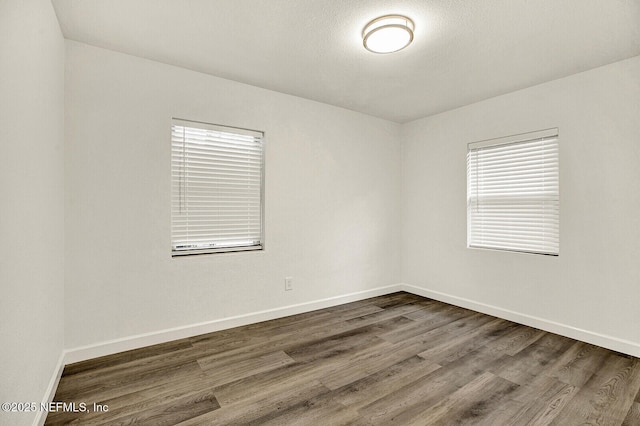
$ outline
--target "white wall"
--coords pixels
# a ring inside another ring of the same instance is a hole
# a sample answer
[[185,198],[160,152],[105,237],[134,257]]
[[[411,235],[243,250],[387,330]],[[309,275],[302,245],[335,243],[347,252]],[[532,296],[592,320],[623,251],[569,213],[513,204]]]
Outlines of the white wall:
[[[66,142],[66,347],[70,349],[116,339],[378,288],[396,283],[400,275],[399,239],[400,167],[399,125],[358,113],[126,55],[67,41],[65,122]],[[266,131],[266,251],[193,256],[170,258],[170,126],[172,117],[184,118]],[[294,291],[284,292],[284,276],[294,276]]]
[[[403,282],[420,288],[422,293],[559,331],[640,356],[640,58],[636,57],[630,59],[409,123],[403,127],[403,255],[402,266]],[[466,144],[475,141],[542,129],[558,126],[560,134],[561,200],[560,257],[552,257],[466,248]]]
[[[64,42],[50,1],[1,0],[0,5],[0,156],[2,163],[0,170],[0,287],[0,366],[0,402],[42,402],[63,350],[63,331],[64,253],[63,170]],[[0,424],[13,425],[32,424],[35,413],[20,414],[0,412]]]

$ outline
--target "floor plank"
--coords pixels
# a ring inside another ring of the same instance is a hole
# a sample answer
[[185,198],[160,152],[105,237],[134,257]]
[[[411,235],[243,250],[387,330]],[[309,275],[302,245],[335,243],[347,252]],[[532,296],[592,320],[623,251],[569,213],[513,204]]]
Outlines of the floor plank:
[[565,383],[581,387],[590,379],[593,374],[599,370],[604,362],[609,351],[599,347],[582,342],[575,342],[572,347],[565,351],[544,374],[556,378]]
[[425,420],[428,419],[429,424],[447,426],[453,424],[459,425],[476,424],[492,411],[493,407],[498,406],[502,398],[517,389],[519,385],[504,379],[489,372],[485,372],[427,409],[417,415],[405,424],[416,426],[424,425]]
[[571,400],[552,424],[563,425],[584,424],[611,425],[620,425],[626,417],[640,388],[640,359],[610,352],[602,368],[592,376],[578,392],[575,398]]
[[[503,412],[509,412],[509,415],[505,417],[501,412],[504,420],[491,416],[487,416],[487,426],[509,422],[516,424],[539,425],[547,425],[551,423],[578,391],[578,387],[561,382],[554,378],[539,376],[533,382],[523,385],[515,392],[511,396],[510,401],[504,403]],[[508,411],[515,408],[515,411]]]
[[640,425],[640,403],[634,402],[628,412],[622,425],[623,426],[630,426],[634,425],[635,426]]
[[206,356],[197,361],[201,369],[210,377],[212,382],[218,384],[224,384],[262,372],[273,370],[284,365],[290,364],[296,362],[291,357],[282,351],[270,353],[238,362],[231,365],[227,365],[223,368],[218,368],[215,362],[211,362]]
[[418,380],[441,367],[439,365],[430,363],[422,358],[417,356],[413,356],[358,380],[336,389],[332,394],[333,398],[345,405],[358,409],[379,399],[381,395],[390,394],[412,382]]

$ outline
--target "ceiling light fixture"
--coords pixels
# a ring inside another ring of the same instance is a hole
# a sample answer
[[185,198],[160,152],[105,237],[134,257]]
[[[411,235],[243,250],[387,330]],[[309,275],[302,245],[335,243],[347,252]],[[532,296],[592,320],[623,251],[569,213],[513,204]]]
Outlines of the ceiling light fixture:
[[365,26],[362,34],[364,47],[368,50],[375,53],[392,53],[403,49],[409,45],[413,39],[414,24],[412,20],[402,15],[387,15],[374,19]]

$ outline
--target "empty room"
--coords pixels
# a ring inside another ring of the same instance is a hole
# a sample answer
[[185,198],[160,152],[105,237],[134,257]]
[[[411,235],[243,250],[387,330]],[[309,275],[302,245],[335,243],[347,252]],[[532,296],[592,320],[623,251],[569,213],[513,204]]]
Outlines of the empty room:
[[0,0],[1,239],[0,298],[0,425],[457,425],[640,425],[640,0]]

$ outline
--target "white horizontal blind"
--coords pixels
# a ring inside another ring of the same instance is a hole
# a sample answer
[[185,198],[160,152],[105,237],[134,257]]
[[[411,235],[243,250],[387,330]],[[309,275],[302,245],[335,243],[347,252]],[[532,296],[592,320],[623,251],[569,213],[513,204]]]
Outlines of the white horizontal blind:
[[254,131],[173,119],[172,124],[171,153],[172,198],[171,241],[173,255],[258,249],[262,248],[263,241],[262,208],[263,176],[263,133]]
[[556,128],[548,130],[469,144],[467,156],[467,202],[468,224],[468,247],[476,247],[555,255],[559,254],[559,173],[558,132]]

